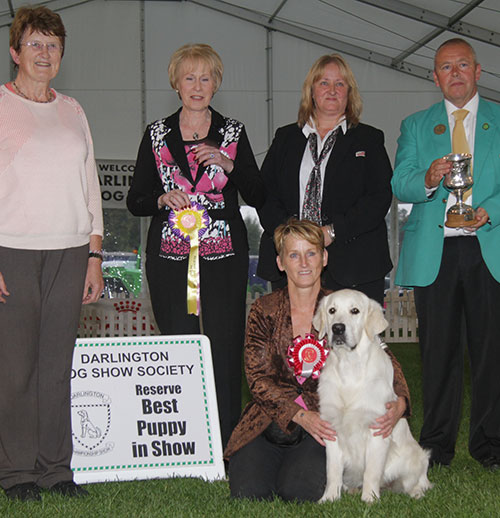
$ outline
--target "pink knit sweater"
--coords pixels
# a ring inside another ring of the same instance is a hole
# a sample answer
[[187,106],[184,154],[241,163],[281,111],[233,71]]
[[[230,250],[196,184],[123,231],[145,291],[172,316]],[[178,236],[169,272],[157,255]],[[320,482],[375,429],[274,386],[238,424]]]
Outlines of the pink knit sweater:
[[40,250],[71,248],[87,244],[91,234],[103,235],[103,226],[100,190],[94,158],[93,144],[88,123],[83,110],[76,100],[56,92],[56,99],[50,103],[39,103],[23,99],[2,85],[0,89],[0,247]]

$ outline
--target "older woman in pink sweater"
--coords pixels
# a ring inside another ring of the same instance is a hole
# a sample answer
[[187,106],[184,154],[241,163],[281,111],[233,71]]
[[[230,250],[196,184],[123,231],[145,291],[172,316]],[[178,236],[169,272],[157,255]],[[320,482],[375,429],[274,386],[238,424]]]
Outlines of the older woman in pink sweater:
[[64,50],[65,30],[60,17],[45,7],[22,7],[17,13],[10,30],[10,55],[18,71],[15,80],[0,87],[0,405],[0,484],[9,499],[40,500],[40,488],[68,496],[83,496],[88,492],[74,483],[70,466],[72,451],[70,400],[70,372],[81,304],[96,301],[101,295],[103,284],[101,271],[103,226],[100,193],[89,126],[81,106],[73,99],[58,93],[50,87],[51,80],[57,75]]

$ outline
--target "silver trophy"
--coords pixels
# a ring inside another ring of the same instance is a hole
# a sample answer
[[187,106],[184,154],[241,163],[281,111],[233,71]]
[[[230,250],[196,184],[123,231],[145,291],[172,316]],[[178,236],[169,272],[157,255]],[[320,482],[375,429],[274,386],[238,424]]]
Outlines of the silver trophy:
[[471,170],[471,163],[472,155],[464,153],[450,153],[444,157],[447,161],[452,162],[452,167],[449,173],[445,174],[443,185],[446,189],[454,194],[458,202],[447,210],[447,218],[445,224],[448,227],[453,228],[468,227],[474,220],[475,214],[473,208],[463,201],[464,194],[473,184],[473,178]]

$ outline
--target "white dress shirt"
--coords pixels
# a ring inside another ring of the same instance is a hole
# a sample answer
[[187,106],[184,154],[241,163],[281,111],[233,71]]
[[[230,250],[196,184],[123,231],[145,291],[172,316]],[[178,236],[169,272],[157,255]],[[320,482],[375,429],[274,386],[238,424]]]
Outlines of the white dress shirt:
[[[467,141],[469,146],[470,153],[472,156],[471,165],[473,165],[474,157],[475,127],[476,129],[477,114],[479,102],[479,96],[477,92],[473,97],[463,108],[469,111],[463,122]],[[451,141],[455,124],[455,119],[452,113],[459,109],[449,101],[445,99],[445,106],[448,118],[448,123],[450,130],[450,141]],[[449,228],[444,225],[444,233],[445,237],[467,236],[473,236],[476,232],[465,232],[463,228]],[[446,211],[457,202],[456,198],[451,192],[447,201]],[[472,205],[473,189],[471,194],[467,200],[467,204]],[[426,188],[427,194],[432,194],[438,187],[430,189]]]

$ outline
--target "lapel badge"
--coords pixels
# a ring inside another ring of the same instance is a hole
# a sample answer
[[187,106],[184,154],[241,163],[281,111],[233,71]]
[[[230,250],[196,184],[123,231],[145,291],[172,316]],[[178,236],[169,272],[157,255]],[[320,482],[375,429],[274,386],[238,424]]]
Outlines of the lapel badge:
[[440,135],[444,134],[446,130],[446,126],[443,124],[439,124],[434,127],[434,132],[436,135]]
[[488,123],[484,123],[482,126],[483,131],[484,130],[488,130],[490,126],[489,125]]

